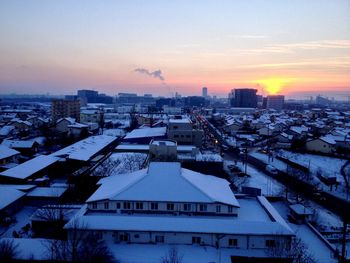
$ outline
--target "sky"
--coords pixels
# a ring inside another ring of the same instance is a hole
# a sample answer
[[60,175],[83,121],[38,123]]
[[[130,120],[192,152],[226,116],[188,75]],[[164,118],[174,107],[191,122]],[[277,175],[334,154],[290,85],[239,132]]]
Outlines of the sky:
[[226,96],[232,88],[257,88],[260,94],[283,94],[289,97],[301,97],[319,94],[327,96],[344,96],[350,93],[350,0],[195,0],[152,1],[136,0],[120,1],[54,0],[0,0],[0,93],[41,94],[75,94],[77,89],[92,89],[112,95],[122,92],[151,93],[155,95],[169,96],[177,92],[183,95],[200,95],[202,86],[207,86],[209,95]]

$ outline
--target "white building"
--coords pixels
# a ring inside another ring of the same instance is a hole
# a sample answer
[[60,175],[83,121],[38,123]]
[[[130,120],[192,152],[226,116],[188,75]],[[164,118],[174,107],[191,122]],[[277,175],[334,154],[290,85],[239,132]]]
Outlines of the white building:
[[290,242],[294,234],[287,224],[264,197],[242,199],[238,201],[232,192],[227,181],[216,177],[198,173],[181,167],[180,163],[172,162],[152,162],[149,167],[129,174],[111,176],[100,180],[98,190],[88,199],[86,204],[70,222],[65,227],[70,234],[81,227],[86,231],[93,231],[97,238],[103,239],[109,244],[158,244],[197,245],[219,248],[232,248],[232,255],[243,254],[255,257],[269,257],[267,251],[278,242]]

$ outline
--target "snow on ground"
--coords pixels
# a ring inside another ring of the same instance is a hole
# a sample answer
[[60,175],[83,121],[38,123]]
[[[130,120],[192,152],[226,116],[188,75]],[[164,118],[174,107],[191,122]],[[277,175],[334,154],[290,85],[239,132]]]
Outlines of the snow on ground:
[[[23,228],[26,224],[31,223],[30,220],[30,216],[36,211],[37,207],[25,206],[25,207],[15,214],[14,217],[16,218],[17,222],[13,224],[9,227],[5,229],[0,229],[0,236],[3,237],[12,237],[13,231],[15,231],[20,234],[21,234],[22,230],[22,226]],[[23,237],[25,237],[28,235],[25,233],[23,233]]]
[[272,204],[283,218],[285,219],[288,224],[295,232],[297,237],[301,239],[305,244],[310,254],[316,259],[318,263],[330,263],[334,262],[334,263],[338,262],[337,259],[333,258],[333,253],[326,245],[308,226],[304,224],[300,225],[293,224],[288,221],[288,209],[287,205],[283,202],[273,202]]
[[48,249],[49,241],[46,239],[41,239],[21,238],[1,238],[0,241],[4,241],[6,240],[11,242],[11,240],[16,247],[17,245],[17,250],[18,252],[14,257],[19,260],[48,260],[50,259]]
[[328,176],[337,176],[337,179],[343,182],[344,180],[340,173],[341,168],[346,162],[346,160],[331,157],[308,154],[295,153],[288,151],[284,150],[280,150],[278,153],[282,156],[307,167],[310,167],[310,170],[313,175],[316,175],[317,171],[322,171],[322,173]]
[[272,165],[276,168],[281,171],[287,171],[287,164],[282,161],[279,160],[275,158],[268,158],[270,157],[266,154],[258,152],[251,152],[253,153],[249,153],[249,155],[253,156],[253,157],[262,161],[267,164],[271,164]]
[[[272,178],[260,171],[256,169],[252,166],[248,164],[247,167],[247,173],[250,177],[246,179],[244,185],[252,187],[256,187],[261,189],[262,195],[269,196],[279,196],[283,190],[284,189],[283,185],[278,182]],[[237,162],[237,166],[243,171],[244,171],[244,166],[241,162]],[[226,161],[225,163],[225,167],[227,167],[227,165],[234,164],[234,162],[232,161]]]

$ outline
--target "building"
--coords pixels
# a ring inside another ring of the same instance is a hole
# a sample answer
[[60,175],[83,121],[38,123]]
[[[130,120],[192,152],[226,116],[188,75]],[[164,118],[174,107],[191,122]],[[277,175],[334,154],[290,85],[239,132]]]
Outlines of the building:
[[178,116],[175,118],[169,119],[168,127],[167,132],[168,138],[175,141],[180,144],[187,144],[194,145],[198,147],[202,146],[202,142],[204,134],[203,130],[196,129],[193,125],[192,121],[188,118],[186,117]]
[[212,247],[217,249],[230,248],[230,257],[242,255],[246,258],[251,257],[267,259],[272,256],[267,252],[272,248],[277,246],[277,242],[282,242],[287,248],[295,234],[265,197],[261,196],[237,200],[229,186],[229,182],[220,178],[195,172],[181,167],[180,163],[174,162],[151,162],[149,167],[132,173],[107,177],[102,179],[98,182],[99,188],[87,201],[85,205],[65,226],[68,231],[68,236],[73,235],[75,231],[81,227],[86,231],[94,233],[98,239],[103,240],[109,245],[114,244],[123,244],[127,247],[136,244],[140,245],[145,244],[192,245],[194,249],[199,246]]
[[229,96],[230,100],[230,103],[232,107],[249,108],[256,108],[258,99],[257,98],[257,90],[255,89],[234,89]]
[[268,97],[267,95],[266,108],[269,109],[282,110],[284,107],[284,102],[285,98],[284,95],[269,95]]
[[208,96],[208,91],[207,87],[203,87],[202,90],[202,97],[207,98]]
[[70,117],[75,119],[78,123],[80,120],[80,101],[78,100],[69,100],[57,99],[52,101],[51,108],[52,122],[56,123],[56,121],[62,118]]
[[99,94],[97,91],[91,90],[78,90],[77,94],[78,98],[79,98],[87,102],[88,103],[99,103],[112,104],[113,102],[113,97],[107,95],[102,93]]

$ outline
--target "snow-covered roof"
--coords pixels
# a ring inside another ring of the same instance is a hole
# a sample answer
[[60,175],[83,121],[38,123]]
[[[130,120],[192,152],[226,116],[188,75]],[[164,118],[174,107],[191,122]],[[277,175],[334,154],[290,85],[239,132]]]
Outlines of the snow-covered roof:
[[308,208],[307,208],[301,204],[293,204],[295,205],[290,205],[289,208],[295,213],[301,215],[310,215],[314,213]]
[[11,148],[32,148],[35,142],[36,141],[27,140],[29,141],[19,140],[9,140],[7,139],[2,142],[2,145],[4,145]]
[[304,132],[307,132],[308,130],[308,128],[304,126],[294,126],[290,127],[290,130],[296,133],[300,134]]
[[66,191],[69,188],[67,187],[37,187],[27,194],[28,197],[59,197],[63,195]]
[[100,180],[101,187],[86,201],[91,202],[101,200],[131,200],[177,202],[194,202],[211,203],[216,202],[228,204],[239,208],[239,204],[231,190],[227,181],[223,179],[208,175],[201,174],[187,169],[181,168],[181,164],[176,162],[154,162],[150,164],[148,169],[144,169],[128,174],[111,176]]
[[19,154],[19,152],[4,145],[0,145],[0,160],[3,159],[8,158],[15,155]]
[[117,138],[113,136],[103,135],[99,135],[97,136],[92,136],[77,142],[60,150],[56,152],[51,154],[51,156],[59,157],[63,157],[74,160],[88,161],[89,160],[100,151],[115,141]]
[[3,126],[0,130],[0,136],[7,136],[11,131],[15,129],[15,127],[11,125],[5,125],[7,126]]
[[19,190],[14,187],[0,186],[0,191],[1,195],[0,202],[0,210],[4,209],[5,208],[20,198],[25,195],[25,193]]
[[5,176],[20,179],[25,179],[51,165],[59,160],[60,159],[53,156],[42,155],[40,155],[36,157],[17,166],[13,168],[7,170],[0,173],[1,176]]
[[158,127],[154,128],[149,128],[135,129],[127,134],[124,138],[125,139],[143,138],[146,137],[156,137],[165,136],[166,132],[166,127]]
[[294,235],[293,231],[276,221],[255,221],[253,217],[251,220],[241,220],[238,218],[199,217],[177,216],[148,216],[108,214],[98,215],[100,214],[93,214],[80,215],[87,208],[83,208],[82,211],[78,212],[78,216],[66,224],[64,228],[68,229],[77,225],[84,225],[87,229],[102,230],[135,231],[179,232],[186,233],[206,233],[229,234],[256,235]]
[[64,120],[68,121],[70,124],[74,124],[76,120],[74,119],[76,118],[68,117],[64,117],[66,118],[61,118],[56,121],[56,123],[58,123]]
[[76,123],[68,125],[69,128],[88,128],[89,126],[88,125],[76,122]]
[[191,120],[187,118],[183,118],[179,119],[169,119],[169,123],[191,123]]

